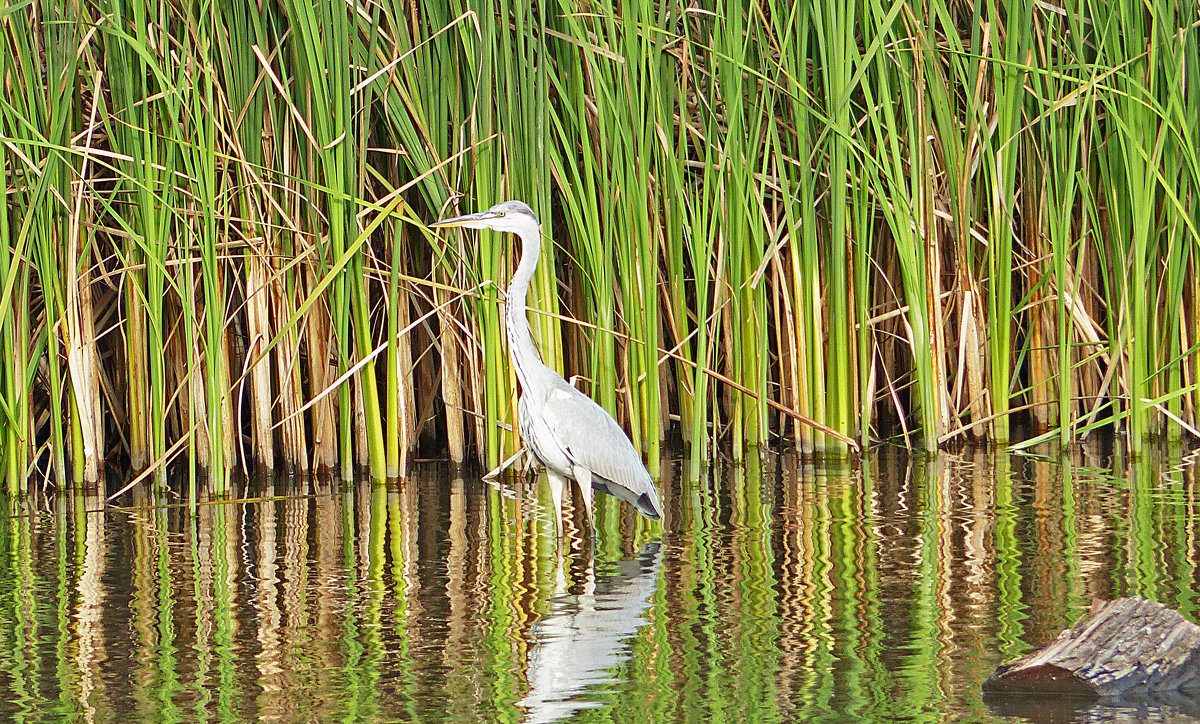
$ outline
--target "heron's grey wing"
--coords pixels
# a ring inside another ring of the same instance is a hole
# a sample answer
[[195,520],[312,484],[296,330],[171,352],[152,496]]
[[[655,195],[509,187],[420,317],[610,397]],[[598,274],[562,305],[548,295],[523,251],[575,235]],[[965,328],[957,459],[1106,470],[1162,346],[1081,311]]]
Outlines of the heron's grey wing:
[[661,518],[662,511],[655,485],[631,441],[612,417],[590,398],[564,382],[550,390],[543,407],[543,418],[546,425],[572,463],[590,470],[593,475],[593,488],[622,499],[634,506],[644,515],[653,519]]

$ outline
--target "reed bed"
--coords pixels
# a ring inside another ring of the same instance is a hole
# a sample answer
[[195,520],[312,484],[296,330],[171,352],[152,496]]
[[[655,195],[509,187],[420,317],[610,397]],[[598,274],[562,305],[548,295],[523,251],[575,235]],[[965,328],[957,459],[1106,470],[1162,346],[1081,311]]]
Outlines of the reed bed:
[[552,239],[531,292],[533,331],[545,357],[618,417],[657,471],[662,441],[677,433],[699,464],[721,440],[737,455],[777,438],[807,453],[846,455],[885,439],[928,450],[966,439],[1071,443],[1103,428],[1128,436],[1130,448],[1196,434],[1200,384],[1200,283],[1197,137],[1200,133],[1200,10],[1191,2],[945,3],[644,2],[438,3],[419,2],[37,0],[0,9],[4,207],[0,221],[0,451],[9,492],[35,481],[96,482],[109,464],[161,482],[171,464],[222,489],[235,466],[399,476],[417,453],[497,465],[518,451],[515,378],[507,363],[500,307],[516,250],[498,235],[433,237],[423,225],[438,216],[518,197],[535,207]]

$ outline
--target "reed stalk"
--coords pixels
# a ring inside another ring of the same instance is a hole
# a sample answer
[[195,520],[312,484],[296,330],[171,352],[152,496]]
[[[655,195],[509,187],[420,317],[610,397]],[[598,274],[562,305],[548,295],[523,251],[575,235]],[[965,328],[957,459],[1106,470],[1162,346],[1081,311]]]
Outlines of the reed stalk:
[[6,489],[17,493],[35,468],[61,485],[99,481],[106,461],[165,480],[168,468],[208,473],[219,490],[245,451],[246,463],[400,477],[416,453],[498,463],[518,450],[515,377],[507,362],[502,310],[516,245],[499,235],[430,236],[423,221],[520,197],[538,212],[548,241],[530,295],[530,320],[543,357],[617,416],[656,471],[665,437],[685,439],[694,473],[719,441],[749,460],[756,446],[777,438],[807,453],[845,454],[883,439],[931,449],[970,437],[1009,442],[1030,421],[1036,433],[1017,443],[1071,442],[1103,427],[1122,430],[1133,449],[1194,433],[1199,402],[1197,277],[1197,53],[1200,12],[1189,4],[1075,1],[1065,6],[841,1],[831,4],[725,0],[708,11],[675,2],[598,3],[583,13],[571,2],[346,5],[296,0],[187,6],[153,0],[37,1],[0,14],[0,72],[12,89],[0,112],[6,214],[0,214],[0,343],[14,352],[0,362],[0,432]]

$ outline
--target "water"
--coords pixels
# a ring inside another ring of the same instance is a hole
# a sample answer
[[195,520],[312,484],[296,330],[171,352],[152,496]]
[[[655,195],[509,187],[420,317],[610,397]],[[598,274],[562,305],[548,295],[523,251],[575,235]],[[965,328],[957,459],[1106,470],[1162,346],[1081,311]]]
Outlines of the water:
[[664,475],[665,527],[647,522],[600,495],[595,546],[570,525],[565,559],[558,564],[544,487],[452,477],[444,466],[423,466],[405,483],[383,486],[275,481],[241,485],[232,501],[205,500],[192,511],[173,493],[137,493],[106,507],[97,495],[39,495],[4,504],[0,521],[0,720],[453,721],[992,721],[1198,721],[1200,704],[1186,696],[1129,702],[983,700],[979,685],[997,665],[1046,642],[1085,612],[1093,599],[1138,594],[1165,602],[1197,620],[1198,492],[1193,467],[1178,456],[1132,463],[1081,453],[1055,460],[1005,455],[943,455],[927,462],[886,450],[857,470],[808,468],[792,458],[770,456],[742,467],[719,466],[690,483],[676,463]]

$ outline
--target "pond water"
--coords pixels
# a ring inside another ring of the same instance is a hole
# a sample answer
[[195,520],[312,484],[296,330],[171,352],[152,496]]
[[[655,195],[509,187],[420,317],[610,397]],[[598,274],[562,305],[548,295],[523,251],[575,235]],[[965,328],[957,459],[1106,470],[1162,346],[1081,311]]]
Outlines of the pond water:
[[446,466],[424,465],[405,481],[384,486],[281,479],[240,484],[231,499],[185,504],[177,492],[134,492],[106,505],[98,494],[42,494],[0,505],[0,720],[467,721],[1147,721],[1200,721],[1200,702],[1186,698],[1123,702],[984,700],[979,685],[998,665],[1050,640],[1087,610],[1093,599],[1138,594],[1167,603],[1197,620],[1200,505],[1194,468],[1178,454],[1138,461],[1085,451],[1054,458],[978,452],[923,459],[883,449],[855,468],[819,468],[773,454],[740,466],[720,464],[691,477],[678,462],[664,466],[664,523],[648,523],[606,496],[598,496],[595,544],[572,525],[559,556],[545,486],[452,474]]

